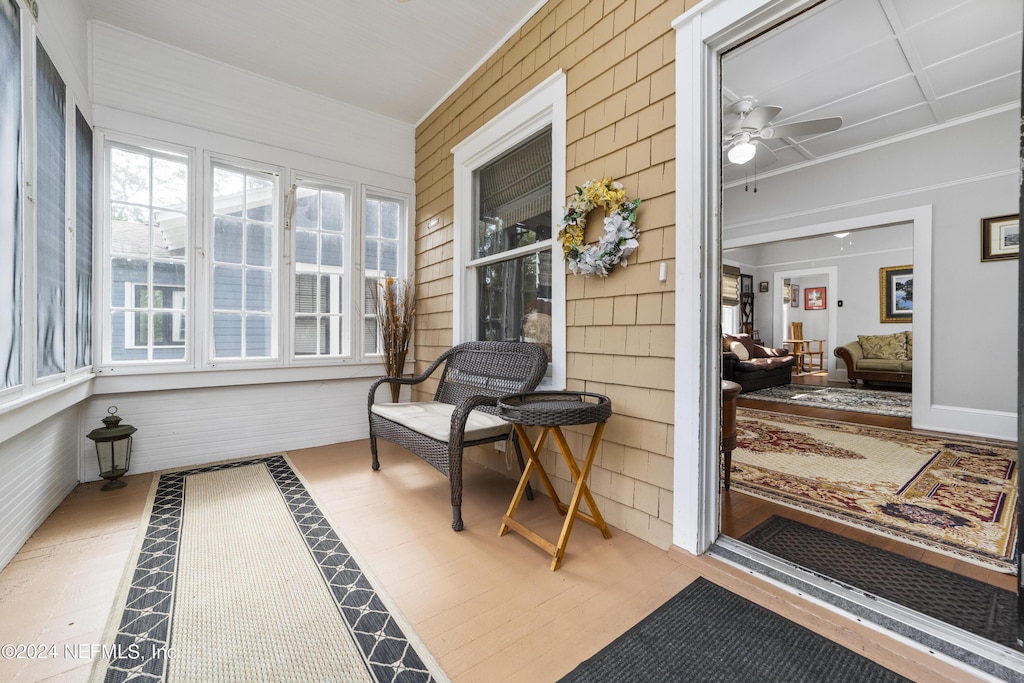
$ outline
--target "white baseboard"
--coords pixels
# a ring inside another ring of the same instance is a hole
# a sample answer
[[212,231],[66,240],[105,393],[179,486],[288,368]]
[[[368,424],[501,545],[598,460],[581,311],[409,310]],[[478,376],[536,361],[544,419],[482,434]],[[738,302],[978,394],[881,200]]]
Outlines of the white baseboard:
[[918,407],[915,403],[913,414],[913,428],[919,429],[960,434],[1011,441],[1017,441],[1017,415],[1014,413],[949,406],[934,405]]

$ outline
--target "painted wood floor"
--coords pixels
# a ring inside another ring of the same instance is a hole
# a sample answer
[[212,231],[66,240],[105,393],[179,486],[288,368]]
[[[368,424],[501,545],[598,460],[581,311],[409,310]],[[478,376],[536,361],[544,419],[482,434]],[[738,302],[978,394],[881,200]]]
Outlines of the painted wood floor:
[[[292,452],[290,457],[318,501],[454,682],[556,681],[701,575],[917,681],[971,681],[977,678],[916,648],[823,608],[713,558],[693,556],[679,550],[661,550],[615,528],[607,541],[590,525],[576,524],[561,570],[550,572],[548,558],[535,546],[515,534],[499,537],[496,530],[514,490],[514,481],[471,463],[466,465],[464,510],[465,532],[451,532],[447,481],[423,462],[399,448],[382,443],[382,471],[371,471],[366,440]],[[82,647],[99,642],[142,518],[152,475],[129,475],[127,489],[99,493],[99,483],[82,484],[74,490],[0,574],[0,642]],[[91,665],[90,659],[61,656],[51,660],[0,659],[0,681],[86,681]],[[561,522],[547,498],[523,504],[517,517],[548,538],[555,538]]]

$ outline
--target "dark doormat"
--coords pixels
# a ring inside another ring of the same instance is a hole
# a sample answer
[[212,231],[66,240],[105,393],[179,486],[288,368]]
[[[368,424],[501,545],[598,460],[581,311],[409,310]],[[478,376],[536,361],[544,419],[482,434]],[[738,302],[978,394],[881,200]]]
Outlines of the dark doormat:
[[784,683],[854,681],[863,682],[908,680],[862,656],[835,643],[767,609],[702,578],[698,579],[561,680],[565,682],[661,682],[674,681]]
[[1016,593],[921,562],[779,516],[773,516],[743,536],[740,541],[817,573],[922,613],[1000,644],[1020,650],[1016,638]]

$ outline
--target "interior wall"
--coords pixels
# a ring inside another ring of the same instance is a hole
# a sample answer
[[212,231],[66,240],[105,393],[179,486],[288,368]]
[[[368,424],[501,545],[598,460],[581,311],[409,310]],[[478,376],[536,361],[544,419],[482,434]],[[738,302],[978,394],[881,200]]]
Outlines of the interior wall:
[[[591,179],[609,177],[622,183],[630,197],[643,199],[638,214],[640,246],[626,269],[619,267],[607,278],[567,276],[567,389],[604,393],[612,399],[613,409],[591,477],[591,489],[608,523],[664,548],[671,543],[673,360],[675,215],[674,202],[674,37],[670,22],[693,1],[639,2],[581,2],[577,0],[550,0],[416,129],[417,166],[416,266],[419,288],[416,356],[419,370],[451,344],[453,297],[453,147],[559,69],[565,71],[567,84],[566,188],[575,188]],[[571,477],[561,457],[547,447],[542,456],[562,497],[571,493]],[[518,477],[517,468],[506,469],[505,458],[491,449],[479,449],[470,456],[488,466]],[[592,426],[565,429],[574,452],[584,452]],[[597,219],[592,219],[586,240],[598,239]],[[658,281],[659,264],[668,266],[668,282]]]
[[[963,362],[964,330],[977,339],[1016,339],[1016,261],[980,262],[980,222],[982,218],[1015,213],[1017,204],[1019,163],[1015,152],[1019,131],[1019,112],[1007,111],[985,118],[777,176],[761,177],[757,195],[744,194],[740,186],[725,189],[723,239],[750,239],[759,232],[774,231],[926,205],[932,206],[933,236],[931,284],[933,289],[932,403],[967,410],[1014,413],[1016,409],[1016,358],[993,364]],[[873,298],[879,296],[877,270],[859,282]],[[888,323],[875,333],[899,331],[897,327]],[[903,265],[912,261],[898,258],[881,265]],[[842,335],[857,334],[844,326]]]

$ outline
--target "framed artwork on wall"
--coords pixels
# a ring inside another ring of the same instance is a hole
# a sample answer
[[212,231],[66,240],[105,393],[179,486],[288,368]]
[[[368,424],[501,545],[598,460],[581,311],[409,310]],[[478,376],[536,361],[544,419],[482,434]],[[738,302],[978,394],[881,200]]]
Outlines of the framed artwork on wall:
[[804,310],[822,310],[826,308],[826,287],[819,287],[813,288],[809,287],[804,289]]
[[982,262],[1015,259],[1019,258],[1019,214],[981,219]]
[[752,275],[741,274],[739,277],[740,287],[740,292],[749,294],[753,292],[753,279]]
[[880,323],[907,323],[912,322],[913,307],[913,265],[908,265],[901,266],[880,268]]
[[759,292],[764,293],[769,291],[769,284],[767,281],[763,281],[759,283]]
[[800,304],[800,286],[795,284],[791,286],[791,307],[799,308]]

